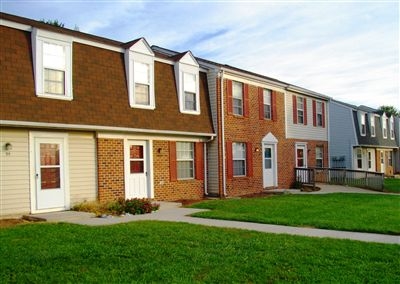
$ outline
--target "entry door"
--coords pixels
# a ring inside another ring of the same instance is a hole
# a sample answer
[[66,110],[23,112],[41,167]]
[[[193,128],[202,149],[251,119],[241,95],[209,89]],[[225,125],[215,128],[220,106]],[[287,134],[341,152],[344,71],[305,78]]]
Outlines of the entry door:
[[275,162],[276,164],[275,156],[274,145],[264,145],[263,152],[263,187],[270,187],[275,186],[275,169],[276,171]]
[[296,145],[296,167],[301,168],[306,168],[307,166],[307,152],[306,145]]
[[147,149],[145,141],[129,141],[128,144],[127,166],[127,183],[125,196],[128,200],[128,198],[149,198],[148,187],[147,157]]
[[35,178],[36,210],[55,209],[59,208],[64,209],[66,205],[65,173],[64,166],[64,149],[65,147],[63,138],[36,138],[34,139],[35,165]]

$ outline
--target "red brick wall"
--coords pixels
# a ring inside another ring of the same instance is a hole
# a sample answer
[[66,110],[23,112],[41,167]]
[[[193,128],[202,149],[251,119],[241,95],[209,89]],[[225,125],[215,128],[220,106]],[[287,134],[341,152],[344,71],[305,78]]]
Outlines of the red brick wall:
[[[324,165],[328,166],[328,145],[327,141],[300,140],[290,139],[286,139],[285,132],[285,109],[284,94],[277,91],[276,100],[276,105],[277,115],[275,121],[269,120],[259,120],[258,86],[248,85],[249,95],[249,117],[237,116],[227,113],[227,96],[224,97],[225,115],[225,141],[238,142],[252,142],[253,177],[235,177],[227,179],[226,186],[228,196],[237,196],[259,192],[263,190],[262,147],[262,140],[268,133],[272,133],[278,141],[277,148],[278,184],[278,188],[283,189],[291,187],[295,180],[294,167],[295,169],[295,142],[307,142],[308,153],[308,166],[315,166],[315,146],[324,146]],[[226,94],[227,90],[226,79],[224,82],[224,93]],[[222,158],[222,150],[220,146],[219,154]],[[256,147],[261,151],[255,152]],[[221,195],[222,193],[222,182],[221,184]],[[220,91],[217,95],[220,96]]]
[[98,174],[98,197],[100,201],[114,200],[121,197],[125,197],[124,167],[124,145],[122,139],[105,139],[99,138],[97,141]]
[[184,199],[201,199],[204,195],[204,181],[195,179],[191,180],[186,180],[170,181],[169,158],[169,141],[153,141],[153,158],[154,180],[154,196],[156,200],[172,201]]

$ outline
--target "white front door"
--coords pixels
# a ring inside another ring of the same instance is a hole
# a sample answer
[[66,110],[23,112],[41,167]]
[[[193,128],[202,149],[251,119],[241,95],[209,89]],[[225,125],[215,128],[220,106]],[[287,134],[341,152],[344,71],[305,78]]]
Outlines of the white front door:
[[301,168],[307,168],[307,146],[304,144],[296,144],[296,167]]
[[34,137],[34,171],[35,179],[34,200],[36,201],[34,205],[33,211],[44,211],[49,210],[66,209],[67,200],[66,196],[65,179],[65,149],[66,145],[64,138]]
[[275,178],[276,172],[276,161],[274,145],[270,145],[264,144],[263,149],[263,187],[271,187],[276,185]]
[[125,199],[136,198],[150,198],[148,180],[148,169],[147,148],[146,141],[127,141],[126,166],[126,179],[127,183],[125,187]]

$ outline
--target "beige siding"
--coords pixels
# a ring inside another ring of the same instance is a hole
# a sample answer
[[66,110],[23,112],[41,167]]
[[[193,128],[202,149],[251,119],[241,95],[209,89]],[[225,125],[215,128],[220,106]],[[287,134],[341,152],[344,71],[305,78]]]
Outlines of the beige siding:
[[[0,128],[0,147],[1,145],[0,156],[0,218],[11,215],[18,215],[25,214],[30,212],[29,162],[29,133],[27,130],[4,128]],[[7,153],[4,145],[8,142],[12,144],[12,150]]]
[[[287,133],[287,138],[304,139],[309,140],[313,140],[328,141],[328,110],[327,103],[325,100],[325,118],[326,116],[325,128],[313,126],[313,115],[312,102],[313,98],[300,95],[290,92],[286,92],[286,111]],[[292,96],[294,95],[302,96],[307,98],[307,125],[297,124],[293,124],[293,103]]]
[[69,156],[70,198],[71,206],[77,203],[85,201],[95,200],[97,197],[96,170],[96,146],[94,135],[93,133],[87,133],[71,132],[69,135]]

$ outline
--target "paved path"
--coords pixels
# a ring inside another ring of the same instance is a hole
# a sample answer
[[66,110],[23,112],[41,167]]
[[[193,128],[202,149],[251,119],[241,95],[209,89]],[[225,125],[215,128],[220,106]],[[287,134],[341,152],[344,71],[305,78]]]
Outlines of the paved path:
[[64,222],[77,224],[94,226],[109,225],[121,223],[145,220],[153,220],[177,222],[182,222],[217,227],[242,229],[251,230],[268,233],[298,235],[312,237],[324,237],[340,239],[347,239],[368,242],[373,242],[391,244],[400,244],[400,236],[366,233],[327,230],[319,229],[273,225],[245,222],[220,220],[199,218],[191,217],[187,215],[203,211],[202,209],[181,208],[179,203],[162,203],[159,211],[150,214],[138,215],[130,215],[119,217],[96,218],[93,214],[89,213],[70,211],[40,214],[33,215],[45,219],[50,222]]

